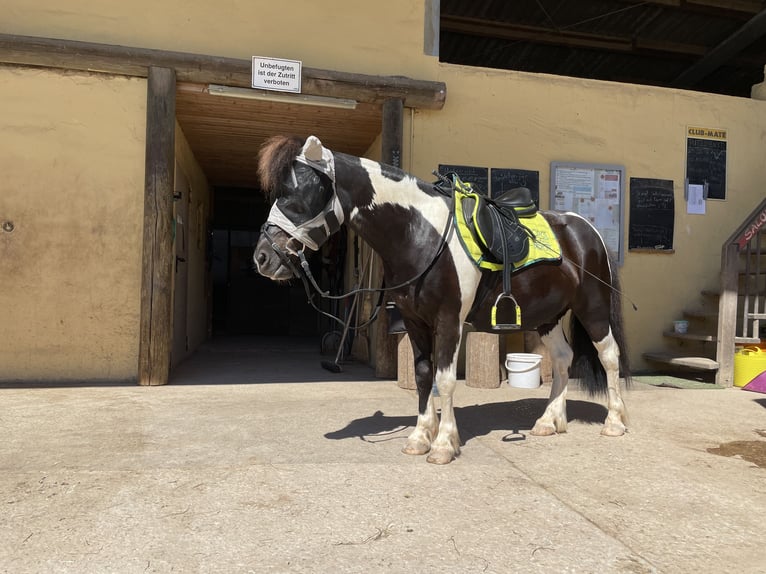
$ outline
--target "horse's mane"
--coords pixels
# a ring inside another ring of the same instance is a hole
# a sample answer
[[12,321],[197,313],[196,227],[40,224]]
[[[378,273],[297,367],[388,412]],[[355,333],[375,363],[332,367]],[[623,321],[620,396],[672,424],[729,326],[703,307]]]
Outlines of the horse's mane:
[[295,157],[299,154],[304,142],[300,138],[278,135],[267,139],[260,148],[258,163],[258,174],[262,190],[272,202],[277,198],[278,184],[283,181],[287,170],[292,164]]

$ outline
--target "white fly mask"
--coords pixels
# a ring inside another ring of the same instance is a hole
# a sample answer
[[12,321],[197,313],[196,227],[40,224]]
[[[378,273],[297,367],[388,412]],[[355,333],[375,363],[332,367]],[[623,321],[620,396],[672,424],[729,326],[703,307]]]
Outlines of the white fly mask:
[[[339,230],[344,221],[344,214],[335,191],[335,168],[334,157],[331,151],[325,148],[317,137],[312,135],[306,141],[300,153],[294,160],[302,163],[327,176],[332,181],[332,195],[329,201],[321,211],[314,217],[306,221],[297,221],[302,218],[281,209],[277,200],[272,206],[266,223],[275,225],[310,249],[317,251],[330,235]],[[291,175],[295,189],[298,189],[298,181],[293,167]]]

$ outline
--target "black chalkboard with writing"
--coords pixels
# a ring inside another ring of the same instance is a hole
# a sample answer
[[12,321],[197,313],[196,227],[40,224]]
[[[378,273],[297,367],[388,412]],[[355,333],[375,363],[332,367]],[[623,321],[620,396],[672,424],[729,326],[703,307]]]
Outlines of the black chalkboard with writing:
[[539,208],[539,172],[519,169],[499,168],[492,168],[490,172],[491,192],[492,197],[497,197],[506,191],[520,187],[525,187],[529,189],[535,203]]
[[726,169],[727,141],[687,137],[687,146],[686,175],[688,184],[707,185],[707,199],[726,199]]
[[630,178],[629,227],[629,239],[628,244],[629,250],[640,249],[648,249],[660,251],[668,251],[673,249],[674,224],[674,193],[672,180],[640,178]]
[[440,164],[438,170],[440,174],[445,175],[450,172],[455,172],[461,180],[472,184],[474,191],[488,196],[489,182],[489,169],[485,167],[468,166],[462,165]]

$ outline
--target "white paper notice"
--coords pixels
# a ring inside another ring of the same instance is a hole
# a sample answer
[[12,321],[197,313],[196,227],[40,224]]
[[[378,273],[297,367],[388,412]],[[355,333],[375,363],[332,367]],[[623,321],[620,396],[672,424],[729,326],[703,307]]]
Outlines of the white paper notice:
[[706,214],[706,207],[704,197],[704,186],[702,185],[689,184],[687,191],[687,214]]

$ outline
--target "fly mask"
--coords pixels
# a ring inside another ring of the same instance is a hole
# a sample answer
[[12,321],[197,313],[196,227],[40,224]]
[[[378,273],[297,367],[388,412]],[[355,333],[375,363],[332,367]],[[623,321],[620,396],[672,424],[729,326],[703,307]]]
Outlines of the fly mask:
[[317,251],[330,235],[339,230],[344,221],[344,214],[335,190],[335,163],[333,153],[324,147],[317,137],[310,136],[293,163],[286,181],[282,183],[284,191],[272,206],[268,217],[263,227],[264,233],[269,225],[276,226],[308,248]]

